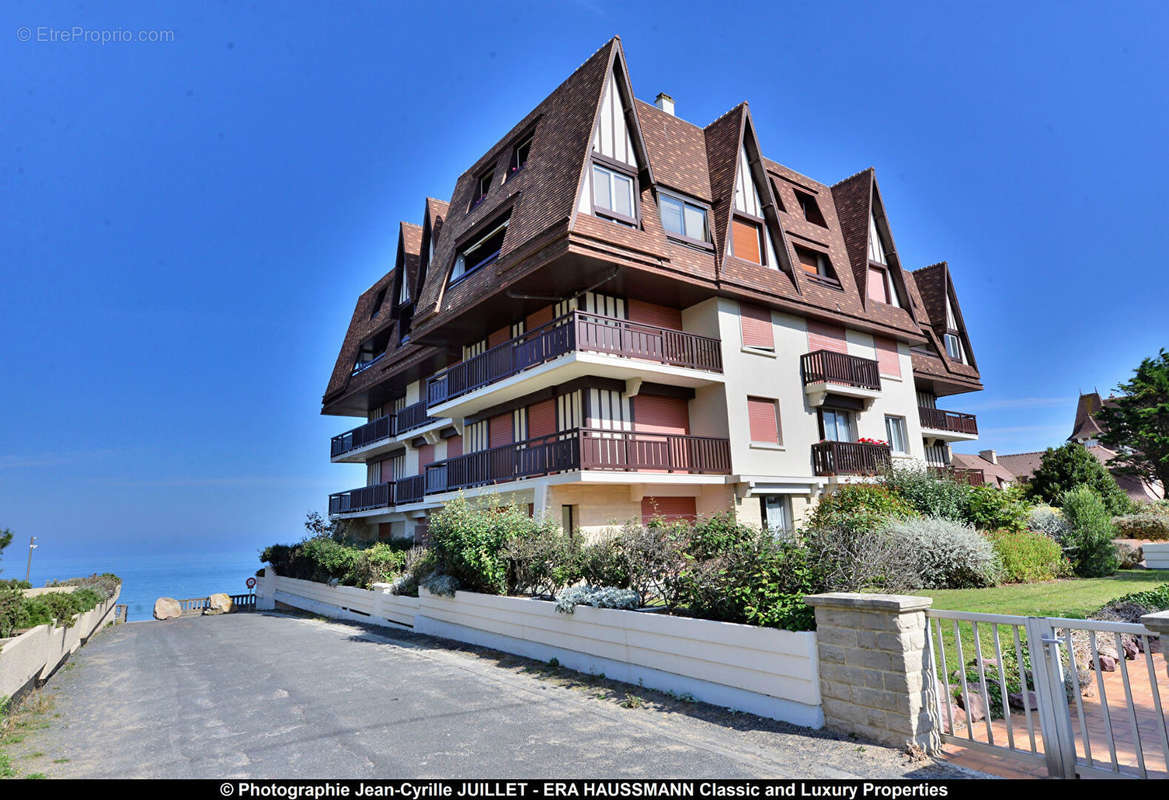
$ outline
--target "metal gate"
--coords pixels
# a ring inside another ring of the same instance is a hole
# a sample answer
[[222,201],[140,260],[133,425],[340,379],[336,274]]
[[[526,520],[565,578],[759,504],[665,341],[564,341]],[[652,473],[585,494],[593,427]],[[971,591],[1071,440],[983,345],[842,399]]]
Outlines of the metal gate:
[[1161,700],[1162,692],[1169,692],[1169,672],[1159,638],[1142,625],[1119,622],[984,614],[930,609],[926,614],[932,708],[944,741],[1000,753],[1009,752],[1036,764],[1045,764],[1052,777],[1169,777],[1169,726]]

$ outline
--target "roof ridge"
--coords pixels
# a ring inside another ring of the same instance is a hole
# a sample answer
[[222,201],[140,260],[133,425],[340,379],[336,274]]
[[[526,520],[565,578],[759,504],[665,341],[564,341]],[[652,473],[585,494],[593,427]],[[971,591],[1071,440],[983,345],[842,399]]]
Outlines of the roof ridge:
[[871,172],[875,173],[875,169],[873,166],[869,166],[831,185],[830,188],[833,188],[854,179],[867,172]]
[[734,112],[748,105],[747,101],[745,100],[729,109],[702,129],[705,130],[714,125]]
[[914,274],[930,269],[943,266],[948,267],[948,260],[944,260],[910,271]]
[[703,130],[702,126],[673,114],[666,112],[659,108],[654,104],[639,98],[634,97],[634,102],[639,103],[656,112],[665,116],[694,128],[699,131]]

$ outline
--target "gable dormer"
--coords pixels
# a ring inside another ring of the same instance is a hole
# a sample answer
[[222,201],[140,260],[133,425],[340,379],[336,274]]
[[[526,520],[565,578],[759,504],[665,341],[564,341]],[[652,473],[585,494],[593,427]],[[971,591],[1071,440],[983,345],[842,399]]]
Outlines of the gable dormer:
[[593,131],[587,161],[578,194],[578,212],[636,227],[640,225],[641,177],[652,183],[648,157],[633,102],[633,95],[620,46],[612,51],[612,58],[595,113]]
[[947,262],[941,262],[915,271],[914,278],[930,321],[930,325],[947,359],[953,363],[976,367],[968,335]]

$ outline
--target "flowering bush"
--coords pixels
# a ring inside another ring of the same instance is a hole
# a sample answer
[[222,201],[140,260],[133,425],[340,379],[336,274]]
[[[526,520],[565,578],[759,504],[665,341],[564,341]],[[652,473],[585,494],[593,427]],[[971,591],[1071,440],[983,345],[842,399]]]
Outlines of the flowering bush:
[[886,446],[888,444],[886,441],[878,439],[862,437],[857,439],[858,443],[874,445]]

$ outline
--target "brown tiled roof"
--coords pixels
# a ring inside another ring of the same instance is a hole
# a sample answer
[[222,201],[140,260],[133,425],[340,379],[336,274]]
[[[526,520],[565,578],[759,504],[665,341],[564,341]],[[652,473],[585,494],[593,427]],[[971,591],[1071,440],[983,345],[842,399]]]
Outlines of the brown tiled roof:
[[1008,470],[1020,481],[1028,481],[1040,465],[1045,451],[1014,454],[1001,454],[997,456],[999,464]]
[[1092,438],[1098,438],[1103,432],[1103,428],[1094,417],[1101,409],[1104,404],[1098,392],[1093,392],[1086,394],[1081,394],[1078,400],[1073,431],[1068,441]]
[[973,454],[953,453],[951,457],[952,465],[961,469],[974,469],[982,471],[985,476],[992,476],[1001,482],[1012,483],[1016,481],[1016,476],[1008,469],[1001,464],[1001,456],[1000,463],[994,463],[985,459],[980,455]]
[[[1028,481],[1041,464],[1045,452],[1033,452],[998,456],[999,464],[1005,467],[1013,473],[1018,481]],[[1134,500],[1147,501],[1163,498],[1163,490],[1159,487],[1149,487],[1138,477],[1114,472],[1113,475],[1121,489]],[[1117,452],[1102,446],[1092,446],[1085,449],[1107,468]]]
[[637,100],[635,106],[656,180],[659,184],[679,191],[709,203],[712,198],[704,135],[701,128],[662,111],[650,104]]

